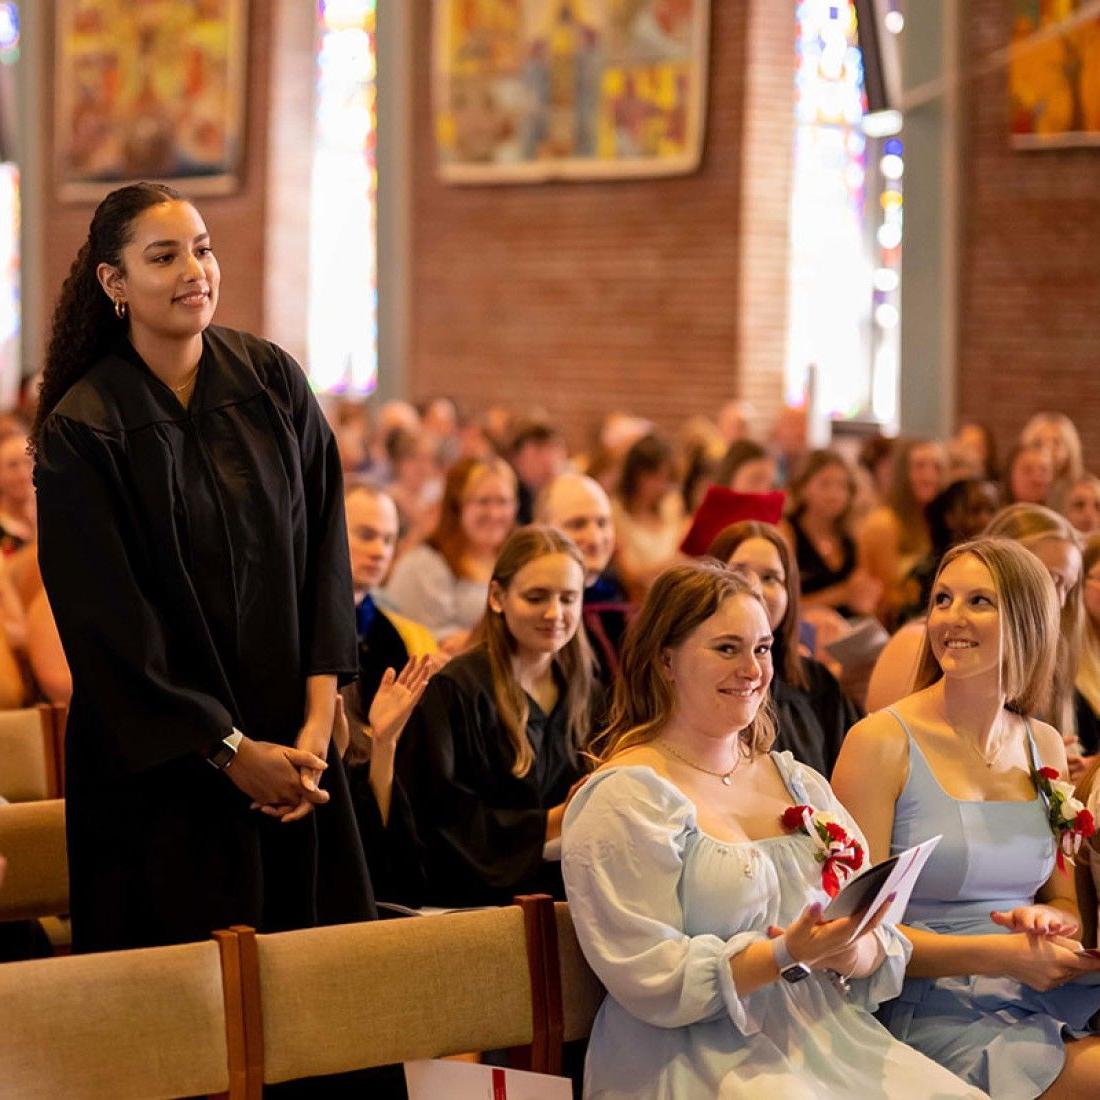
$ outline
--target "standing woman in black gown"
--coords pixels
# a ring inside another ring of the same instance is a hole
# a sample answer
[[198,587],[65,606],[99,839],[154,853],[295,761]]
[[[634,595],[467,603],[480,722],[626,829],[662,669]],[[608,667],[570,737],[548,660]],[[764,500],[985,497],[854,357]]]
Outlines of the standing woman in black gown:
[[74,680],[67,739],[67,816],[74,946],[83,951],[193,941],[238,921],[268,931],[366,918],[374,913],[369,881],[340,762],[329,748],[338,680],[349,680],[356,670],[356,642],[339,462],[333,439],[298,365],[277,347],[253,336],[212,326],[221,275],[199,211],[169,187],[144,183],[120,188],[101,202],[57,304],[33,434],[42,574]]

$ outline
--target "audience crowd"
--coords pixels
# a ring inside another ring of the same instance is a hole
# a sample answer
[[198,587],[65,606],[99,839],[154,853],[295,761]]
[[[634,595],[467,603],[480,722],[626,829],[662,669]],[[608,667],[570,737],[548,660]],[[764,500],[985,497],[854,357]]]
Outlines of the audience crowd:
[[[376,899],[416,908],[492,905],[535,890],[570,899],[585,955],[610,992],[592,1038],[587,1088],[598,1097],[797,1095],[783,1083],[799,1077],[803,1095],[1100,1096],[1100,964],[1076,948],[1095,945],[1100,847],[1080,836],[1076,868],[1063,862],[1046,768],[1075,783],[1081,805],[1100,807],[1100,489],[1071,420],[1038,412],[1000,462],[990,430],[971,421],[946,440],[878,437],[812,450],[801,410],[785,409],[774,426],[754,424],[752,408],[736,401],[670,435],[627,413],[608,414],[583,453],[568,454],[574,426],[498,405],[475,416],[448,396],[420,402],[326,408],[342,469],[359,672],[339,696],[334,730]],[[69,701],[73,684],[39,571],[28,423],[8,415],[0,419],[0,708]],[[901,923],[880,913],[857,935],[810,903],[821,862],[775,824],[792,802],[818,810],[874,862],[938,833],[944,838]],[[702,563],[680,549],[710,488],[727,517]],[[776,489],[785,492],[783,517],[773,524],[761,502]],[[791,1054],[791,1028],[830,1057]],[[723,791],[732,785],[745,797],[733,810]]]

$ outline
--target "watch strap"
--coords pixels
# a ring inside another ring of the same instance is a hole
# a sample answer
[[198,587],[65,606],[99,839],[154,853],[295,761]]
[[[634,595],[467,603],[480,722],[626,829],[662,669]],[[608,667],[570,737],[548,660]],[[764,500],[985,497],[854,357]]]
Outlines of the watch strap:
[[244,735],[241,731],[234,728],[230,735],[213,745],[204,758],[209,765],[219,771],[223,770],[234,760]]
[[787,946],[785,936],[781,936],[771,941],[773,957],[782,979],[789,983],[797,983],[810,975],[810,968],[792,957]]

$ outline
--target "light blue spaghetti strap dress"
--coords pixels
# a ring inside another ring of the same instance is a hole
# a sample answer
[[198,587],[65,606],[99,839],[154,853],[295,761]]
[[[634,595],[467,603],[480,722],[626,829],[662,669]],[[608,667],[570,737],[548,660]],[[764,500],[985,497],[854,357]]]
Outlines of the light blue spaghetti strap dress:
[[[570,802],[563,824],[563,871],[572,915],[584,954],[609,991],[595,1021],[586,1063],[584,1096],[592,1100],[930,1100],[986,1095],[890,1036],[870,1011],[900,989],[910,944],[894,930],[877,930],[887,956],[875,974],[853,983],[848,1000],[819,972],[794,986],[779,980],[742,997],[732,978],[730,958],[766,937],[769,924],[788,925],[821,890],[821,869],[810,837],[800,833],[743,843],[722,843],[699,830],[694,805],[678,788],[645,766],[623,766],[598,772]],[[808,804],[835,815],[855,837],[859,831],[823,778],[785,753],[771,754],[795,804]]]
[[[935,932],[964,935],[1009,933],[990,919],[991,912],[1033,904],[1036,892],[1050,876],[1055,864],[1055,845],[1041,794],[1030,800],[971,801],[955,799],[945,792],[903,719],[893,708],[887,708],[905,732],[909,743],[909,777],[896,805],[890,853],[896,853],[940,833],[942,837],[916,884],[903,923]],[[1064,1064],[1064,1037],[1087,1035],[1091,1017],[1100,1010],[1100,990],[1093,975],[1043,994],[1007,977],[966,976],[934,979],[906,978],[900,996],[877,1013],[893,1034],[1000,1100],[1029,1100],[1040,1095],[1056,1079]],[[1026,737],[1033,767],[1041,767],[1029,724]]]

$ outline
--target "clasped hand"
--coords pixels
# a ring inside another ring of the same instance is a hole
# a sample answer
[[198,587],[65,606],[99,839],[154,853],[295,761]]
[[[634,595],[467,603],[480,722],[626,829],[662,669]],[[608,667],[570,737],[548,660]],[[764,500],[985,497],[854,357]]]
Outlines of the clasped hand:
[[[328,765],[325,761],[332,730],[321,732],[307,722],[299,733],[296,745],[292,747],[243,737],[235,758],[225,771],[236,786],[252,799],[252,808],[287,823],[302,819],[316,806],[329,802],[330,794],[320,788],[321,778]],[[342,701],[337,700],[336,721],[342,718]]]
[[1003,937],[1004,969],[1008,976],[1039,991],[1049,991],[1084,974],[1100,971],[1100,959],[1080,954],[1081,944],[1073,938],[1078,932],[1080,922],[1070,915],[1052,906],[1037,904],[991,913],[993,922],[1009,930],[1013,935]]

